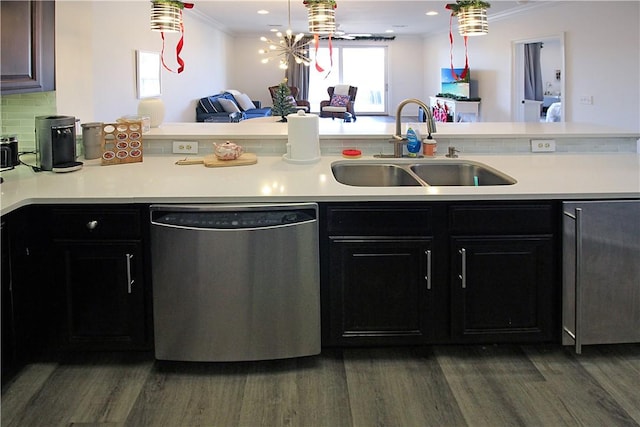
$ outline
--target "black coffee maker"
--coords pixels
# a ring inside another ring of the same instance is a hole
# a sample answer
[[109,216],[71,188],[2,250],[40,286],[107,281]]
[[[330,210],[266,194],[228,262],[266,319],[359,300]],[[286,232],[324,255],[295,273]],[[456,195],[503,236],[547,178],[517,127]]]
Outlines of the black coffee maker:
[[57,172],[68,172],[77,170],[81,168],[84,163],[76,161],[76,136],[75,125],[76,119],[72,116],[35,116],[36,152],[36,161],[37,165],[41,170]]

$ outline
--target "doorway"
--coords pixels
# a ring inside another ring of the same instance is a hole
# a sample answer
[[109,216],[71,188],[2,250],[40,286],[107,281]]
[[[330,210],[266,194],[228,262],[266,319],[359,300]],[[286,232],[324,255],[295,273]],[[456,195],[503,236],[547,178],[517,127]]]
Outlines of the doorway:
[[532,102],[525,99],[525,45],[533,43],[543,43],[540,57],[543,89],[543,99],[541,103],[534,106],[541,105],[539,121],[566,121],[566,84],[564,42],[564,32],[556,35],[544,36],[523,40],[512,41],[512,121],[517,122],[531,121],[531,116],[529,112],[532,107]]

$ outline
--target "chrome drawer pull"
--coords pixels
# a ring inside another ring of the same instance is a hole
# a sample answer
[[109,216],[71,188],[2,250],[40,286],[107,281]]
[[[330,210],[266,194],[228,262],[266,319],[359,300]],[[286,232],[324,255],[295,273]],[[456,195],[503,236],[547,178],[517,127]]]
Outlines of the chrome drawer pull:
[[98,225],[98,221],[94,220],[90,220],[92,221],[87,222],[86,227],[88,230],[92,230],[96,229]]
[[432,278],[431,270],[432,268],[431,250],[430,250],[425,251],[425,252],[427,264],[427,276],[425,276],[425,279],[427,283],[427,290],[431,290]]
[[463,289],[466,289],[466,250],[467,249],[463,248],[458,251],[461,255],[461,264],[462,270],[460,275],[458,276],[461,280]]
[[127,276],[127,284],[128,294],[132,294],[132,284],[133,286],[135,280],[133,278],[132,280],[131,271],[131,259],[133,258],[133,254],[126,254],[126,258]]

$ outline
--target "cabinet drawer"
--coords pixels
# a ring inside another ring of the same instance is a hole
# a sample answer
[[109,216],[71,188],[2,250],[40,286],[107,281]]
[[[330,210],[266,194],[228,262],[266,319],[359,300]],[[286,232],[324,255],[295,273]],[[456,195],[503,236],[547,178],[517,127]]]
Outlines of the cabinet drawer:
[[553,205],[544,203],[536,204],[490,204],[452,205],[449,209],[449,228],[451,233],[456,234],[466,233],[491,234],[536,234],[553,232],[555,220]]
[[52,234],[54,238],[73,239],[109,239],[138,238],[141,233],[141,220],[139,210],[133,208],[129,209],[89,208],[57,208],[52,211]]
[[414,205],[402,207],[383,207],[365,205],[331,206],[327,208],[327,229],[329,235],[340,235],[344,236],[351,235],[379,235],[408,236],[431,235],[433,231],[433,211],[431,207],[423,207]]

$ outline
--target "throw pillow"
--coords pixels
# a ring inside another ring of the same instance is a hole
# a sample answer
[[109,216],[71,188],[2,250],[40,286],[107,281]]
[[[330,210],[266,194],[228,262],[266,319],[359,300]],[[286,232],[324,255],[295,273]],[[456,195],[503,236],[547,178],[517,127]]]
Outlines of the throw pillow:
[[240,110],[236,104],[232,101],[228,99],[224,98],[219,98],[218,101],[222,106],[225,112],[231,113],[236,112],[240,112]]
[[247,94],[241,94],[239,95],[235,95],[234,97],[236,101],[237,101],[240,108],[245,111],[253,109],[257,109],[255,105]]
[[202,109],[207,113],[216,113],[220,112],[216,107],[214,102],[211,97],[206,97],[208,98],[201,98],[199,102]]
[[338,107],[346,107],[350,99],[351,98],[347,95],[338,95],[334,94],[331,99],[330,104],[331,106]]
[[292,95],[290,95],[286,97],[286,100],[295,107],[297,106],[297,103],[295,99]]

